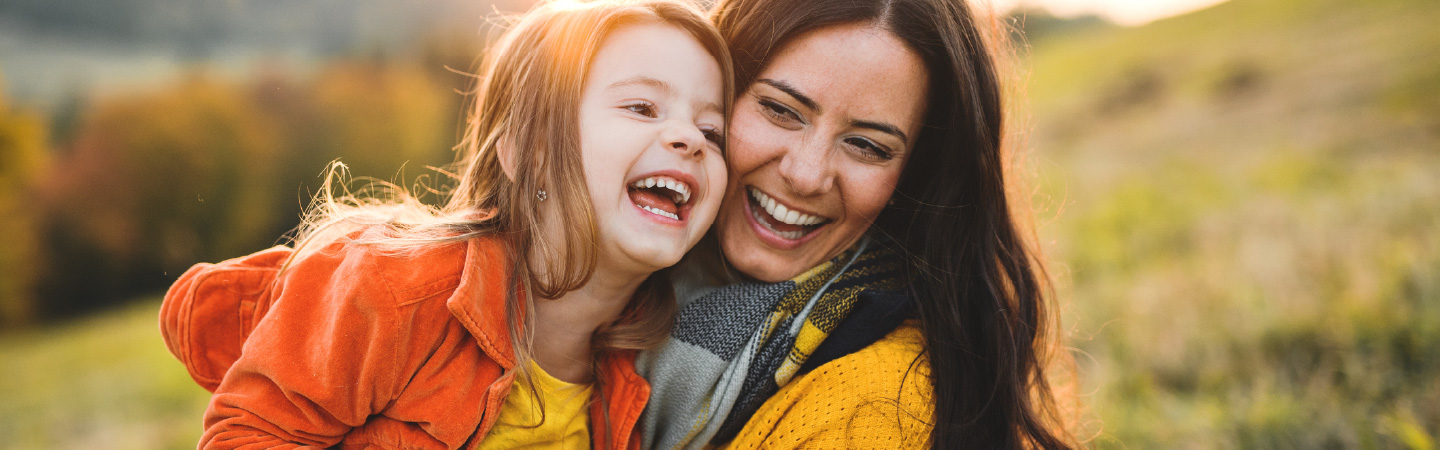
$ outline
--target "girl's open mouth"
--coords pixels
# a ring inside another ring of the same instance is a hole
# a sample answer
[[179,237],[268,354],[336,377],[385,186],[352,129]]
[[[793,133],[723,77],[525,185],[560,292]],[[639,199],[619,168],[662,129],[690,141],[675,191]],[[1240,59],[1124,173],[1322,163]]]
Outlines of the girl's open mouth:
[[748,200],[752,216],[756,223],[780,238],[795,241],[803,238],[829,223],[832,220],[821,216],[802,213],[792,209],[778,202],[755,187],[748,187]]
[[629,198],[640,209],[645,212],[661,218],[682,222],[688,217],[688,213],[691,208],[690,201],[693,189],[691,184],[676,177],[665,175],[652,175],[632,181],[627,187]]

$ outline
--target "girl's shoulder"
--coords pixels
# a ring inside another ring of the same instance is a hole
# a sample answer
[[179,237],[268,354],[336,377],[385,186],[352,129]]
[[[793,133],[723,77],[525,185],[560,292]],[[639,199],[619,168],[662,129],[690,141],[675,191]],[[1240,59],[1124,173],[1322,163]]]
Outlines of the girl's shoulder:
[[478,237],[461,240],[415,244],[398,244],[358,235],[331,242],[299,255],[277,275],[276,288],[324,289],[333,293],[359,291],[347,297],[394,306],[408,305],[434,298],[444,299],[458,288],[468,271],[495,271],[507,257],[499,240],[492,237]]
[[314,243],[309,246],[314,248],[302,247],[282,275],[282,279],[301,277],[330,276],[343,278],[361,274],[370,274],[369,279],[377,281],[384,280],[385,284],[401,290],[415,284],[426,284],[438,279],[457,276],[463,271],[465,255],[469,247],[467,241],[461,241],[413,244],[399,244],[381,237],[370,236],[365,233],[357,233],[324,243]]
[[214,264],[200,263],[187,270],[168,290],[160,311],[161,332],[171,352],[186,365],[195,381],[213,392],[257,327],[266,321],[273,322],[277,313],[315,325],[322,320],[340,328],[379,325],[389,333],[407,334],[414,342],[439,340],[453,318],[446,301],[459,290],[469,265],[481,262],[494,268],[505,255],[499,243],[489,238],[474,239],[400,249],[353,240],[339,240],[316,246],[300,255],[288,247],[278,247]]

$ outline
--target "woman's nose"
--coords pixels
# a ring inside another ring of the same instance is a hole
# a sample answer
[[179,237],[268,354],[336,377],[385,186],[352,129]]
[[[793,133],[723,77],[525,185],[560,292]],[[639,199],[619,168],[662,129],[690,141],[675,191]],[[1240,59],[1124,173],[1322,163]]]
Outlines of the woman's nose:
[[777,168],[782,177],[798,195],[814,195],[829,192],[834,186],[834,169],[830,160],[829,147],[823,140],[804,139],[798,145],[790,147],[781,158]]

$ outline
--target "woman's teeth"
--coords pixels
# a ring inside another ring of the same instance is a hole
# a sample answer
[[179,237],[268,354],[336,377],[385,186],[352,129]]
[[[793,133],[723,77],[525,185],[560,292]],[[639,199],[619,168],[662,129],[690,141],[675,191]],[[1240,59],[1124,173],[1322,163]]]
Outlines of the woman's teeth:
[[667,176],[652,176],[634,182],[630,187],[641,189],[647,189],[657,187],[661,187],[671,191],[672,200],[678,205],[687,203],[691,196],[691,189],[686,183]]
[[760,206],[771,216],[777,220],[788,225],[807,226],[818,224],[827,220],[822,217],[800,213],[784,206],[757,189],[752,187],[750,193]]

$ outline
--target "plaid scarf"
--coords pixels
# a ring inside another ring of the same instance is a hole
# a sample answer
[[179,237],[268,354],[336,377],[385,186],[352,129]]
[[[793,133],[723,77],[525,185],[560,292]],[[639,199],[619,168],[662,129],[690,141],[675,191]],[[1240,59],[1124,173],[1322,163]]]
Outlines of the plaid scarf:
[[[723,443],[732,439],[762,404],[799,373],[810,371],[822,361],[810,361],[825,339],[850,315],[862,293],[899,291],[902,287],[899,257],[863,238],[854,248],[790,280],[774,284],[738,283],[718,288],[682,306],[670,339],[660,349],[643,354],[636,366],[652,385],[652,393],[642,418],[644,448],[701,448],[708,443]],[[827,360],[843,355],[826,354]]]

